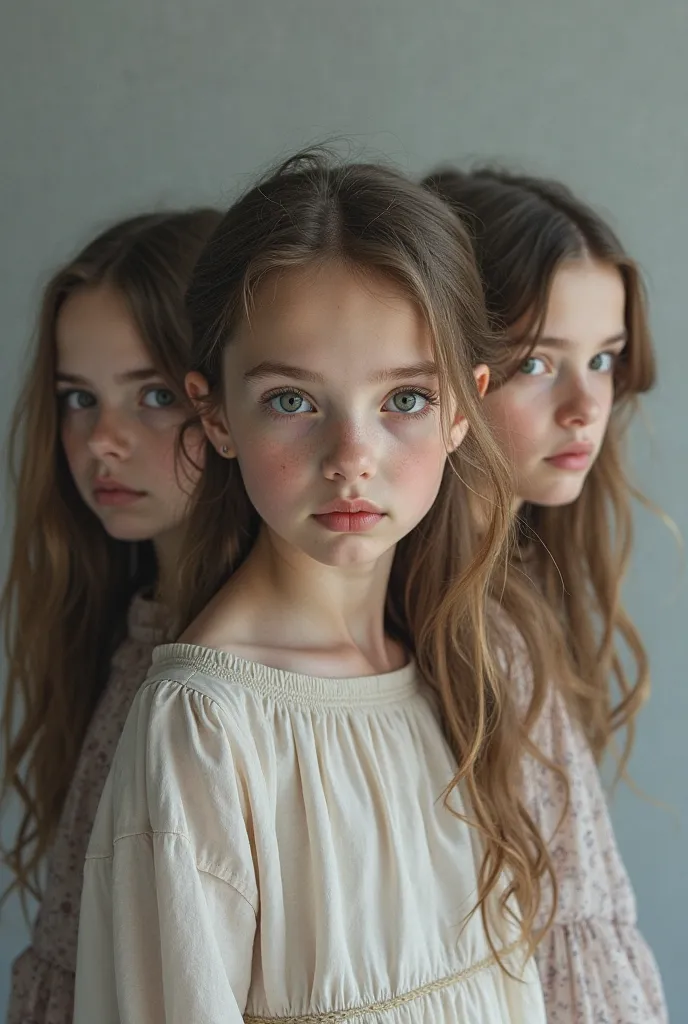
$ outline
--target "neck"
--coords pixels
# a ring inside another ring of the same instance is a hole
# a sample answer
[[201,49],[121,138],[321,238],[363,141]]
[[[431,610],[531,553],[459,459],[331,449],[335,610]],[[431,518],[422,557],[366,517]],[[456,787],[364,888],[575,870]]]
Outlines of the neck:
[[384,618],[387,589],[394,551],[387,552],[373,563],[351,566],[330,566],[318,562],[276,537],[267,527],[263,528],[246,562],[222,590],[207,617],[202,614],[202,635],[211,639],[208,645],[237,650],[249,649],[257,661],[267,658],[279,666],[324,664],[328,670],[306,672],[325,675],[363,675],[389,671],[399,667],[405,660],[403,653],[385,634]]

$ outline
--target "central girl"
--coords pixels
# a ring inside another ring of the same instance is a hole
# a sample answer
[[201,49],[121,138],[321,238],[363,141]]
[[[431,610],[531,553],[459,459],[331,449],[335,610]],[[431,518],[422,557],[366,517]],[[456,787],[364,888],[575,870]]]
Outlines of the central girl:
[[[99,809],[86,863],[77,976],[76,1024],[234,1024],[244,1021],[542,1024],[545,1012],[531,953],[547,850],[516,795],[523,739],[505,678],[486,645],[491,589],[504,571],[511,497],[503,462],[481,414],[490,339],[471,244],[441,200],[389,170],[371,165],[340,165],[314,153],[297,156],[233,205],[202,254],[187,297],[195,341],[187,388],[205,428],[207,447],[180,573],[181,642],[157,648],[152,669],[132,708]],[[492,517],[477,530],[468,518],[468,489],[487,497]]]

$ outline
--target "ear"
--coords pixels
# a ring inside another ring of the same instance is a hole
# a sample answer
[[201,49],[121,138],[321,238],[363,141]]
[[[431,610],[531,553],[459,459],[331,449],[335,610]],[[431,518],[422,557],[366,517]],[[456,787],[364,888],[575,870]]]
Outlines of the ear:
[[221,457],[226,458],[236,458],[236,452],[222,406],[206,402],[211,390],[206,379],[201,373],[194,371],[188,373],[185,378],[185,388],[189,399],[194,406],[201,420],[206,436]]
[[[456,450],[463,441],[468,431],[469,424],[465,416],[457,412],[457,414],[450,430],[451,450]],[[483,398],[488,388],[490,376],[490,369],[484,364],[480,364],[474,368],[473,372],[479,397]]]
[[480,364],[474,368],[473,372],[477,387],[478,392],[480,399],[484,398],[488,388],[490,379],[490,371],[488,366],[484,364]]

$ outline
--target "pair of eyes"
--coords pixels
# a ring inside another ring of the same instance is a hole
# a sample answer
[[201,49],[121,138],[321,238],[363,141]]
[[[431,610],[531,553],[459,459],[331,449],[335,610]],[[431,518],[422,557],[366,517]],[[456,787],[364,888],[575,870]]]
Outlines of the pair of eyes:
[[[612,371],[618,359],[618,355],[611,352],[603,352],[595,355],[590,361],[588,365],[590,369],[596,372],[608,373]],[[528,376],[540,376],[548,371],[548,365],[542,357],[532,356],[522,362],[519,368],[519,373]]]
[[[97,405],[97,399],[91,392],[79,389],[73,389],[59,393],[59,397],[63,408],[72,411],[84,411],[93,408]],[[165,409],[174,405],[177,401],[177,397],[170,389],[163,387],[153,387],[145,390],[141,397],[141,401],[144,406],[151,409]]]
[[[423,412],[433,401],[433,395],[417,390],[403,390],[395,393],[388,398],[382,407],[383,411],[410,414]],[[266,398],[266,403],[276,414],[289,415],[313,412],[314,406],[305,395],[293,390],[285,390]],[[72,411],[84,411],[94,408],[97,404],[97,399],[92,393],[78,388],[60,393],[59,398],[64,409]],[[170,389],[158,387],[145,390],[142,399],[142,405],[152,409],[164,409],[173,406],[177,400],[176,396]]]
[[[387,412],[406,414],[418,414],[428,410],[431,405],[437,403],[437,396],[420,389],[402,389],[389,396],[381,407],[382,411]],[[290,416],[315,412],[315,408],[312,402],[301,392],[291,389],[284,389],[264,396],[263,402],[274,414]]]

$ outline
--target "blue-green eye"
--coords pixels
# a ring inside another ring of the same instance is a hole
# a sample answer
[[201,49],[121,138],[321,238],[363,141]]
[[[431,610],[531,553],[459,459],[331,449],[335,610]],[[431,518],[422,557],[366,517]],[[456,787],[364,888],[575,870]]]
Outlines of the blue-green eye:
[[155,387],[146,391],[143,398],[143,402],[147,407],[158,409],[167,408],[175,404],[177,400],[176,395],[169,388],[161,387]]
[[589,365],[592,370],[607,373],[611,372],[614,368],[617,358],[613,353],[607,352],[603,352],[594,356]]
[[306,413],[315,411],[312,405],[301,393],[294,391],[285,391],[273,396],[268,401],[269,407],[276,413],[289,416]]
[[93,408],[96,404],[96,399],[92,394],[86,391],[77,389],[73,389],[68,391],[59,392],[59,400],[63,409],[74,411],[81,411]]
[[409,414],[422,412],[427,406],[429,401],[428,397],[418,391],[408,390],[397,392],[390,396],[383,406],[383,410],[385,411]]
[[519,372],[525,375],[538,376],[547,371],[546,370],[545,361],[538,357],[531,356],[524,360],[519,369]]

